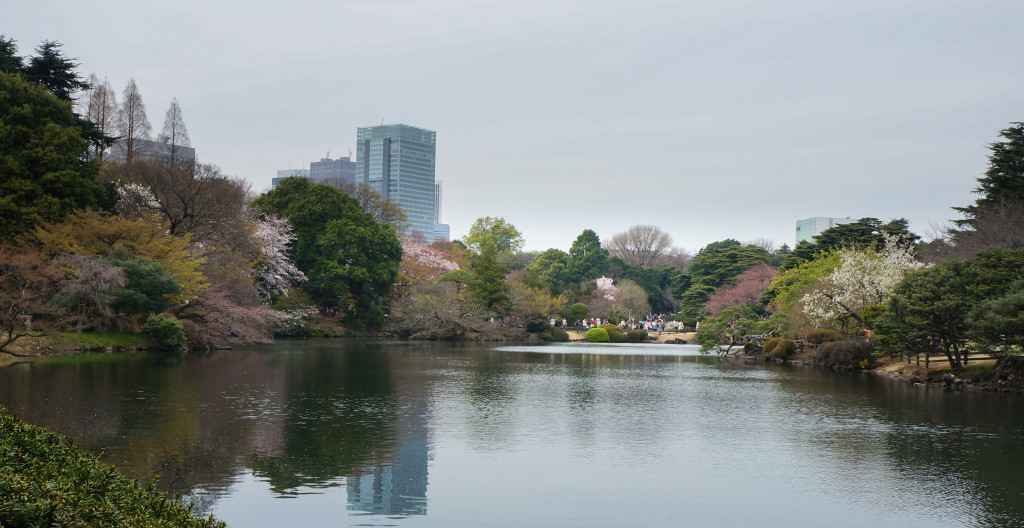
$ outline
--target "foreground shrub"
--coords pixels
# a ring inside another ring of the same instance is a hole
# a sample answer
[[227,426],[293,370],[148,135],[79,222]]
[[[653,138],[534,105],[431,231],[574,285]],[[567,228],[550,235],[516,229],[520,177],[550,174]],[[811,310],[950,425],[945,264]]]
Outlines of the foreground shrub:
[[163,349],[176,349],[186,346],[188,343],[184,332],[182,323],[170,316],[158,315],[152,315],[148,317],[144,330],[144,333],[151,337],[154,341],[156,347]]
[[647,331],[643,330],[633,330],[626,333],[626,337],[628,342],[634,343],[638,343],[647,340],[648,336]]
[[854,339],[850,340],[826,343],[818,347],[814,357],[815,362],[824,366],[849,369],[868,368],[873,363],[875,346],[869,339]]
[[586,339],[590,342],[609,342],[610,338],[607,330],[603,328],[597,327],[589,330],[586,334]]
[[763,352],[766,354],[770,354],[778,344],[778,343],[784,339],[777,337],[771,338],[766,341],[763,346]]
[[546,341],[557,342],[565,342],[569,341],[569,334],[561,328],[551,327],[549,332],[545,332],[540,336],[542,340]]
[[780,339],[776,345],[772,348],[770,352],[766,352],[767,356],[774,359],[784,360],[790,358],[795,353],[797,346],[795,341],[788,339]]
[[823,343],[831,342],[842,341],[843,337],[841,333],[833,329],[817,328],[808,331],[805,336],[805,341],[812,344],[819,345]]
[[0,525],[7,527],[44,526],[120,527],[124,526],[151,527],[226,527],[212,517],[204,519],[193,517],[189,508],[155,490],[154,484],[144,487],[117,472],[113,467],[99,462],[91,455],[78,451],[67,438],[25,423],[0,406]]

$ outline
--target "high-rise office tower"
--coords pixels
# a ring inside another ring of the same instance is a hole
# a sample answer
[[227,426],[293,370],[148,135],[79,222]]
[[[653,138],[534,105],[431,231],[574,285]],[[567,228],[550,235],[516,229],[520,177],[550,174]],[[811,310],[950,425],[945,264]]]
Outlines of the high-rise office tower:
[[394,124],[358,128],[357,143],[356,180],[367,184],[380,192],[384,198],[398,202],[407,213],[409,227],[405,235],[414,230],[422,232],[429,242],[433,239],[435,212],[435,174],[436,132],[402,124]]
[[341,157],[337,159],[332,159],[326,157],[317,162],[315,161],[310,163],[309,176],[310,180],[317,182],[325,182],[337,185],[353,185],[355,182],[356,170],[356,163],[351,161],[349,157]]

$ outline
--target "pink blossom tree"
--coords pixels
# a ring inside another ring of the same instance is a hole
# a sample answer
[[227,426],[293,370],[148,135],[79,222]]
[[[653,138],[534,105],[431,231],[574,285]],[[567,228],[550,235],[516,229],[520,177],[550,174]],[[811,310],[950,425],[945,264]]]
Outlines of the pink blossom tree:
[[756,305],[766,289],[778,273],[777,269],[769,265],[762,264],[752,267],[738,276],[734,285],[721,288],[711,295],[705,307],[712,317],[719,317],[725,308],[741,305]]

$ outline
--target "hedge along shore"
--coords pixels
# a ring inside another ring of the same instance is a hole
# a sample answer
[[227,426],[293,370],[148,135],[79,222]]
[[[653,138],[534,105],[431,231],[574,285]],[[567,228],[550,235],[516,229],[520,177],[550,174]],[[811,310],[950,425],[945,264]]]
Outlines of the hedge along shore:
[[193,515],[193,511],[176,499],[156,490],[155,482],[145,486],[121,474],[112,466],[99,462],[94,456],[78,450],[69,438],[26,423],[0,406],[0,526],[7,528],[46,526],[148,527],[226,528],[226,524],[212,517],[200,518]]

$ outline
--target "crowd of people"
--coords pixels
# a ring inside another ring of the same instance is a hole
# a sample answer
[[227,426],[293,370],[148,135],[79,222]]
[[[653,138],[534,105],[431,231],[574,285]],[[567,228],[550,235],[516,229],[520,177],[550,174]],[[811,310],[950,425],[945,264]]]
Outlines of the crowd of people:
[[[628,320],[623,319],[619,321],[618,326],[625,331],[634,330],[644,330],[648,332],[678,332],[683,330],[682,322],[669,320],[667,314],[651,314],[638,319],[631,316]],[[610,321],[600,318],[589,318],[589,319],[576,320],[574,329],[579,332],[585,332],[592,328],[611,323]],[[552,317],[549,322],[554,327],[560,327],[564,329],[568,329],[568,324],[565,318],[560,321]]]

